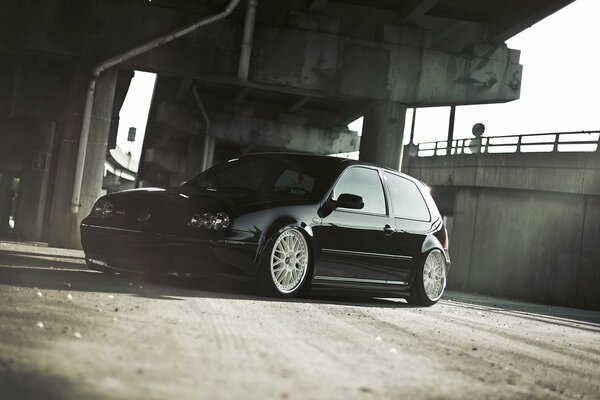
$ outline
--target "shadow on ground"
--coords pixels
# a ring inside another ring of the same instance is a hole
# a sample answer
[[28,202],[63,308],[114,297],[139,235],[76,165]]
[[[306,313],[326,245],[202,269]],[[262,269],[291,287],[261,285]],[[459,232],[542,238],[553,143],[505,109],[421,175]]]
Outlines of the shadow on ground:
[[[0,284],[42,289],[94,292],[121,293],[148,298],[168,300],[179,300],[192,297],[215,298],[227,298],[241,300],[316,303],[372,307],[415,308],[403,300],[397,299],[339,296],[333,296],[321,294],[311,294],[300,299],[276,299],[257,296],[248,283],[218,278],[209,279],[161,277],[138,274],[119,274],[103,273],[87,270],[83,259],[75,256],[63,256],[50,251],[30,252],[26,251],[0,250]],[[454,306],[482,311],[507,314],[527,319],[571,326],[575,320],[582,329],[591,329],[596,331],[600,325],[600,312],[551,306],[475,294],[449,291],[443,296],[446,301]]]
[[92,292],[119,293],[148,298],[168,300],[178,300],[191,297],[218,298],[228,298],[242,300],[292,302],[308,302],[369,307],[397,307],[410,308],[414,307],[399,299],[381,299],[365,297],[332,296],[311,294],[300,299],[277,299],[257,296],[249,283],[231,279],[217,278],[183,278],[156,276],[133,273],[122,274],[118,273],[105,273],[88,270],[82,259],[63,260],[64,257],[53,255],[44,255],[55,259],[42,258],[36,253],[9,251],[0,251],[0,284],[49,290],[62,290]]

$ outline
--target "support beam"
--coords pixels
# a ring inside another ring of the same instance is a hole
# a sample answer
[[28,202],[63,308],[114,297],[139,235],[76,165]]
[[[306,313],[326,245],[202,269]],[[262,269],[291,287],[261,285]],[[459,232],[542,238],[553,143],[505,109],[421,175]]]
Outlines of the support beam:
[[571,1],[559,0],[546,0],[540,3],[545,6],[541,9],[539,2],[519,2],[519,7],[509,8],[505,8],[499,13],[495,13],[489,25],[489,40],[494,43],[502,43],[513,36],[564,7]]
[[363,129],[360,146],[359,159],[365,161],[373,163],[397,170],[400,169],[403,147],[403,136],[406,111],[407,107],[399,103],[380,101],[371,103],[367,108],[364,117]]
[[411,0],[404,3],[401,15],[401,20],[411,23],[419,24],[423,18],[440,0]]
[[50,174],[51,155],[53,148],[56,125],[55,121],[47,121],[40,120],[27,123],[27,133],[28,151],[26,151],[20,177],[18,204],[16,216],[16,237],[21,240],[34,241],[42,241],[43,227],[45,216],[46,204]]
[[49,244],[56,247],[80,248],[79,223],[90,211],[95,201],[100,195],[105,162],[116,83],[117,71],[113,69],[104,72],[97,81],[96,92],[91,111],[89,139],[86,148],[86,155],[83,171],[80,201],[81,205],[81,212],[76,215],[71,213],[69,202],[70,196],[73,186],[73,180],[80,129],[82,106],[87,87],[87,70],[78,70],[73,79],[71,87],[70,103],[68,107],[66,125],[60,149],[49,230]]
[[211,116],[211,136],[216,139],[243,145],[250,145],[285,151],[294,151],[309,152],[317,154],[330,154],[353,151],[357,151],[360,138],[353,133],[342,131],[321,129],[316,127],[240,115],[233,115],[226,118]]
[[[334,34],[258,24],[255,31],[253,50],[249,79],[245,86],[270,91],[276,91],[349,101],[392,101],[414,106],[434,106],[508,102],[519,98],[522,66],[518,63],[520,52],[508,49],[502,44],[492,46],[493,58],[485,54],[450,53],[420,46],[350,38]],[[218,36],[221,41],[219,47],[200,39],[186,43],[176,43],[136,58],[128,66],[134,69],[137,65],[184,76],[192,76],[200,82],[234,85],[240,85],[235,77],[236,67],[224,65],[222,48],[235,48],[237,37],[233,33],[240,28],[225,20],[219,26],[206,28],[207,37]],[[482,88],[475,80],[464,78],[474,74],[492,77],[496,83]]]
[[298,100],[293,103],[288,110],[288,111],[292,112],[300,110],[303,106],[307,104],[312,98],[312,96],[304,96]]
[[328,0],[312,0],[309,5],[308,8],[310,11],[321,11],[327,6],[328,2]]
[[177,101],[182,101],[186,98],[189,93],[194,82],[193,80],[188,78],[183,78],[185,79],[182,79],[177,90],[176,96],[175,97]]
[[235,98],[234,101],[235,104],[238,104],[243,103],[246,98],[251,92],[252,88],[249,86],[245,86],[238,94]]

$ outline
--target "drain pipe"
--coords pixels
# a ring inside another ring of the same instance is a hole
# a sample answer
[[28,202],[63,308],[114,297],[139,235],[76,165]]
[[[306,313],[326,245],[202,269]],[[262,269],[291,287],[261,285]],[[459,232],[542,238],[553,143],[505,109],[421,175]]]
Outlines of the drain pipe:
[[248,0],[244,25],[243,36],[241,46],[240,56],[238,68],[238,79],[244,81],[248,80],[249,69],[253,40],[256,15],[256,10],[258,2],[257,0]]
[[196,86],[194,84],[192,91],[195,101],[200,111],[205,122],[205,126],[203,143],[203,147],[201,168],[201,172],[209,168],[209,160],[211,148],[211,137],[209,136],[210,126],[210,120],[207,112],[202,101],[199,96]]
[[203,19],[192,24],[166,34],[130,50],[110,58],[98,64],[93,68],[91,77],[88,85],[84,107],[82,125],[77,156],[72,196],[70,208],[72,214],[78,214],[81,205],[80,202],[83,174],[83,170],[89,136],[92,109],[95,91],[96,83],[101,73],[106,70],[132,58],[192,32],[203,26],[208,25],[224,18],[231,14],[241,0],[231,0],[223,12],[214,15]]

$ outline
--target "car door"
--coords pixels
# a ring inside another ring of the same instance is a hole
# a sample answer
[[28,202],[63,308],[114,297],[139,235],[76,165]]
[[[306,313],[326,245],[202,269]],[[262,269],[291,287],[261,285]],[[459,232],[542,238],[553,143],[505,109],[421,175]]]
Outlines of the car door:
[[331,197],[334,201],[342,192],[362,196],[365,205],[361,210],[338,208],[322,218],[321,225],[314,228],[315,238],[321,250],[315,273],[315,280],[355,283],[386,283],[397,280],[396,267],[398,260],[395,223],[390,211],[383,188],[382,177],[378,168],[363,166],[351,166],[344,171],[334,188]]
[[398,254],[404,256],[399,259],[396,265],[396,274],[400,280],[409,281],[415,267],[413,260],[417,259],[421,252],[422,245],[431,226],[432,216],[424,198],[414,182],[398,174],[384,170],[383,176],[386,189],[391,205],[392,212],[395,222]]

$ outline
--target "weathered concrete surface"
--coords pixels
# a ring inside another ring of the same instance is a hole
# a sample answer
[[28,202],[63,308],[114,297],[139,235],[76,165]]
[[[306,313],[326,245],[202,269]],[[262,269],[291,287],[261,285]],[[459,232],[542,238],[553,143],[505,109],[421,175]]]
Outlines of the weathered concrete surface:
[[256,118],[237,115],[232,115],[220,120],[212,120],[211,136],[217,139],[248,146],[269,147],[286,151],[299,151],[304,152],[309,151],[316,154],[330,154],[355,151],[359,148],[360,138],[355,132],[329,129],[323,129],[315,127],[266,119]]
[[375,163],[392,169],[399,170],[402,157],[403,147],[403,136],[406,112],[406,106],[398,103],[386,102],[374,102],[369,105],[365,111],[362,136],[360,146],[359,158],[364,161]]
[[459,155],[447,157],[413,157],[406,159],[402,170],[432,185],[445,185],[519,189],[593,195],[600,195],[600,152],[565,152],[553,153],[519,153]]
[[[298,91],[317,96],[368,101],[382,100],[398,102],[413,106],[425,106],[506,102],[519,98],[522,70],[519,60],[520,51],[509,49],[504,45],[477,44],[469,48],[467,54],[456,54],[420,47],[357,39],[327,33],[264,25],[256,25],[249,79],[260,87],[276,90]],[[192,34],[186,42],[170,44],[126,62],[128,68],[145,69],[208,81],[234,82],[239,39],[240,25],[232,21],[224,21]]]
[[437,197],[451,220],[450,240],[453,263],[448,282],[450,288],[525,299],[560,305],[600,310],[600,250],[597,244],[600,231],[600,153],[586,153],[483,154],[445,157],[409,158],[404,165],[404,171],[433,186],[433,196]]
[[430,308],[414,308],[393,299],[364,300],[315,297],[303,300],[280,301],[254,296],[238,288],[219,289],[217,284],[148,282],[133,278],[85,271],[79,252],[0,242],[0,398],[31,399],[155,399],[171,398],[192,399],[271,398],[324,399],[339,398],[382,399],[403,397],[428,399],[499,398],[567,398],[596,399],[600,390],[600,313],[546,306],[450,292],[438,305]]
[[[357,151],[360,139],[355,132],[331,129],[308,125],[302,116],[281,114],[277,118],[268,118],[251,115],[242,115],[234,113],[214,112],[209,114],[210,120],[210,135],[215,139],[247,146],[267,147],[284,151],[309,151],[316,154],[330,154]],[[198,110],[189,110],[185,105],[163,102],[157,107],[155,123],[166,124],[171,128],[193,135],[199,135],[205,131],[205,125]],[[248,107],[248,113],[252,115],[253,109]],[[196,173],[200,171],[189,171]]]

